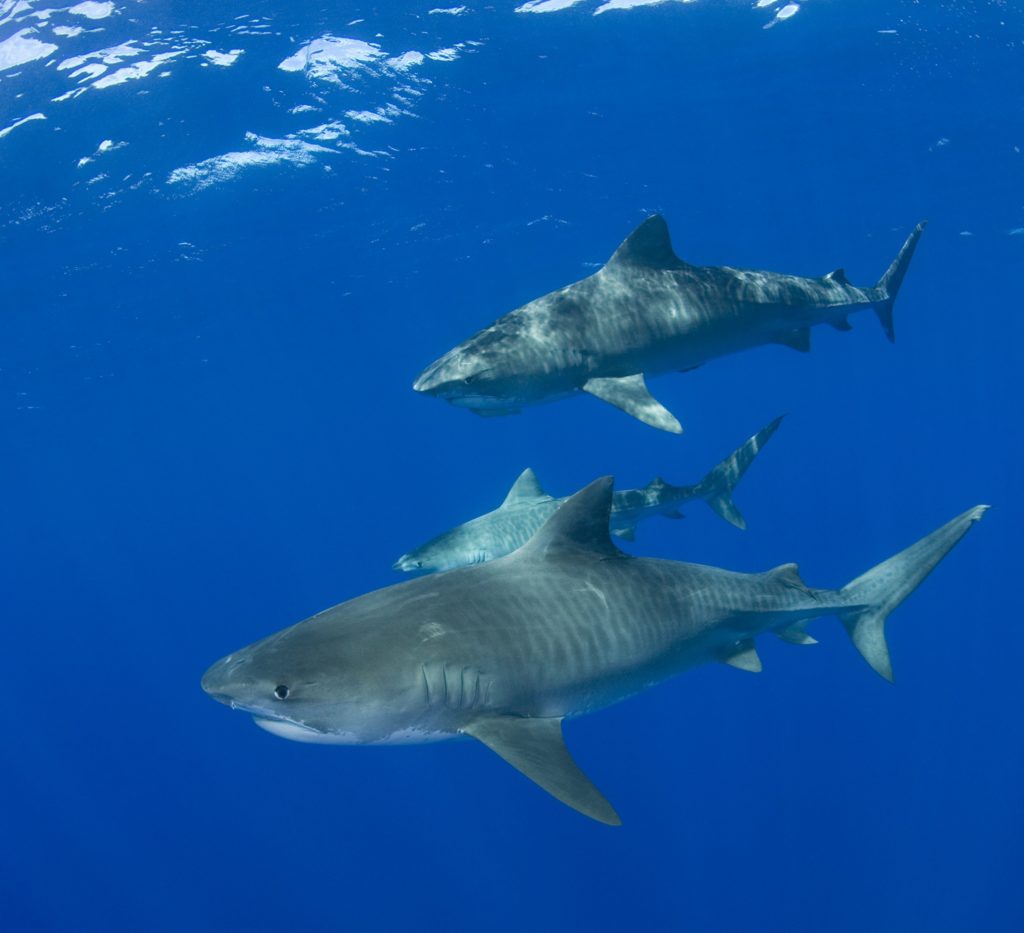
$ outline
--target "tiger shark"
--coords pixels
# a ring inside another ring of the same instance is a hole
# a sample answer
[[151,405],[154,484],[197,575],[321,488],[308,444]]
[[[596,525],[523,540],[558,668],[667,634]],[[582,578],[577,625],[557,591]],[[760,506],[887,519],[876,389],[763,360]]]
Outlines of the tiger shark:
[[[517,479],[498,508],[449,530],[399,558],[393,569],[409,572],[436,572],[476,563],[482,563],[504,556],[521,547],[569,497],[556,498],[545,493],[532,469],[527,468]],[[737,528],[745,529],[746,524],[731,495],[737,483],[783,420],[779,416],[713,468],[694,486],[675,486],[658,477],[642,488],[613,492],[610,527],[612,535],[627,540],[634,540],[637,522],[658,515],[673,519],[683,518],[679,506],[696,498],[704,500],[714,512]]]
[[893,305],[925,223],[918,224],[875,287],[851,285],[841,267],[818,279],[738,268],[691,265],[674,254],[666,221],[655,214],[641,223],[597,273],[532,301],[497,320],[426,367],[412,387],[486,417],[518,413],[522,407],[585,392],[619,408],[650,426],[682,434],[680,422],[648,392],[645,375],[695,369],[712,359],[765,344],[782,344],[804,353],[810,350],[810,328],[821,323],[849,331],[851,313],[873,309],[890,341],[894,340]]
[[201,686],[213,698],[251,715],[259,726],[280,737],[312,743],[372,745],[473,737],[565,804],[605,824],[621,823],[614,808],[575,763],[563,741],[562,721],[606,707],[697,665],[718,661],[749,671],[761,670],[754,639],[768,632],[798,644],[814,641],[805,631],[809,621],[828,614],[838,615],[857,649],[875,671],[891,681],[892,669],[884,632],[885,621],[985,511],[985,505],[972,508],[838,590],[809,588],[793,563],[754,575],[694,564],[630,557],[613,545],[609,531],[613,481],[607,477],[590,484],[566,502],[521,549],[489,563],[416,578],[350,600],[229,655],[206,670]]

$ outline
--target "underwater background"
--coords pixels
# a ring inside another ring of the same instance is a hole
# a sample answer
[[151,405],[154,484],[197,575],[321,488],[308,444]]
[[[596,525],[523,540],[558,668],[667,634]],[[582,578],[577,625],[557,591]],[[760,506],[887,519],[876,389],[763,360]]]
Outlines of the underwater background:
[[[429,3],[86,2],[67,8],[0,1],[0,435],[3,710],[0,900],[5,930],[381,930],[1018,931],[1024,928],[1024,745],[1021,740],[1021,365],[1024,258],[1024,11],[1018,2],[873,0],[494,3],[431,11]],[[837,587],[977,502],[994,509],[888,624],[897,683],[889,686],[862,662],[833,618],[814,625],[815,648],[760,642],[763,674],[706,666],[565,728],[570,749],[625,820],[612,830],[563,807],[475,742],[341,749],[280,741],[203,695],[198,679],[216,658],[328,606],[401,579],[391,562],[436,533],[495,507],[526,465],[558,496],[611,472],[620,486],[690,482],[779,413],[788,417],[735,492],[750,529],[741,533],[692,502],[685,522],[645,521],[628,551],[755,572],[795,560],[810,585]],[[587,396],[485,421],[410,390],[422,366],[504,312],[595,270],[645,215],[662,211],[683,260],[818,275],[842,266],[855,284],[874,284],[918,220],[930,220],[896,305],[896,344],[864,313],[849,334],[817,327],[809,355],[773,346],[722,359],[695,372],[652,379],[651,390],[687,427],[682,438],[656,431]]]

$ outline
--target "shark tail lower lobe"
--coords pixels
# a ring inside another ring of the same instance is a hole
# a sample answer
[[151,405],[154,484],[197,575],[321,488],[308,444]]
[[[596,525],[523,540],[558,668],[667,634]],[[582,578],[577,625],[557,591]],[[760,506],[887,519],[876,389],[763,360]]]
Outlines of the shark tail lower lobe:
[[747,524],[732,498],[732,492],[750,465],[781,423],[782,415],[763,428],[708,472],[698,485],[697,493],[716,514],[737,528],[745,529]]
[[894,343],[893,305],[921,235],[927,223],[922,221],[914,229],[885,273],[875,286],[880,295],[880,303],[874,308],[889,341]]
[[875,671],[891,682],[893,674],[884,628],[888,615],[907,598],[989,507],[980,505],[968,510],[906,549],[871,569],[845,586],[840,593],[850,605],[848,609],[840,610],[838,614],[856,648]]

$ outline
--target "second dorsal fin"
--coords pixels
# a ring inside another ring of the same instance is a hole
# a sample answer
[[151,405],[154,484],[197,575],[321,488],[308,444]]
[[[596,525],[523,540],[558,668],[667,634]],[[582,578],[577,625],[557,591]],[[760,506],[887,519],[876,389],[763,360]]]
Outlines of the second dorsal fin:
[[502,508],[526,500],[546,497],[546,494],[542,488],[533,470],[528,467],[520,474],[503,501]]
[[627,557],[612,543],[609,528],[613,481],[611,476],[596,480],[569,498],[516,553],[525,558],[545,559],[570,554],[591,554],[596,557],[611,558]]

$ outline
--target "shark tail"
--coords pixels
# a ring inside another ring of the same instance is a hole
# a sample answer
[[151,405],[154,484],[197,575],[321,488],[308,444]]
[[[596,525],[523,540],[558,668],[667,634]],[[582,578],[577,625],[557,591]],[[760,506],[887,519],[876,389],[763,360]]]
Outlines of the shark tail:
[[732,492],[756,456],[781,424],[784,416],[779,416],[749,439],[709,471],[697,486],[697,495],[704,500],[713,511],[729,523],[742,530],[746,530],[746,522],[732,498]]
[[876,291],[880,293],[880,301],[874,308],[889,341],[894,343],[893,305],[921,235],[927,223],[922,221],[914,229],[885,273],[876,285]]
[[840,594],[848,602],[848,608],[839,610],[838,614],[856,648],[875,671],[891,682],[894,675],[883,628],[888,615],[905,600],[985,512],[989,506],[980,505],[968,510],[906,549],[871,569],[842,588]]

